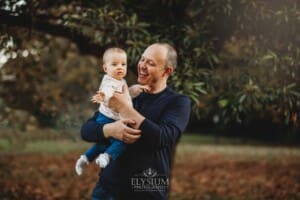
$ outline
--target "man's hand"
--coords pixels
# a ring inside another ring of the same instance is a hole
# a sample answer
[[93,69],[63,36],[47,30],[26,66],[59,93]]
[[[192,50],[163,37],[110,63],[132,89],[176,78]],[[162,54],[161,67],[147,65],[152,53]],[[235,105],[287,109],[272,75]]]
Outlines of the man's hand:
[[112,137],[116,139],[120,140],[127,144],[131,144],[137,141],[141,136],[141,131],[136,129],[131,128],[128,126],[132,126],[136,123],[132,120],[128,119],[123,119],[125,120],[119,120],[115,122],[106,124],[104,125],[103,130],[104,136],[108,138],[108,137]]
[[98,91],[95,95],[92,96],[91,101],[94,103],[99,103],[99,104],[104,101],[105,95],[103,92]]
[[109,99],[108,103],[108,107],[115,111],[115,112],[120,113],[121,109],[125,109],[129,107],[131,107],[128,102],[128,89],[127,87],[123,87],[123,89],[122,93],[118,92],[114,92],[114,93],[110,99]]

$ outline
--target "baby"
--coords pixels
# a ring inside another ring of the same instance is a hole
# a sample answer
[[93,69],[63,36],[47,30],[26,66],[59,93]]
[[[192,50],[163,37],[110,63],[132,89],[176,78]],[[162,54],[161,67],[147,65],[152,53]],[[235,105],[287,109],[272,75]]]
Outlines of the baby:
[[[103,69],[106,74],[105,74],[103,78],[97,94],[92,97],[91,101],[95,103],[100,103],[99,109],[99,113],[96,120],[98,123],[103,124],[110,123],[115,121],[121,119],[120,113],[117,113],[108,107],[108,103],[109,99],[113,96],[114,92],[121,92],[125,91],[127,98],[128,104],[132,106],[131,98],[133,98],[140,94],[144,90],[149,90],[148,86],[137,85],[133,85],[128,89],[124,89],[124,87],[128,87],[125,80],[123,79],[126,75],[127,71],[127,57],[126,53],[123,49],[117,48],[109,48],[104,52],[103,57]],[[85,166],[90,162],[96,158],[96,163],[99,167],[104,168],[109,164],[111,158],[114,160],[118,158],[125,149],[126,145],[121,141],[111,138],[109,146],[101,144],[96,143],[83,154],[76,162],[75,169],[78,175],[81,175]]]

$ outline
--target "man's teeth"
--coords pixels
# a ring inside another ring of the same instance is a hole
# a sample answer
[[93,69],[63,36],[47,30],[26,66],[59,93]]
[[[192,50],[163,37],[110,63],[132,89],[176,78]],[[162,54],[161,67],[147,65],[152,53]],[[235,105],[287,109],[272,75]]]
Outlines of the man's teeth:
[[145,73],[139,73],[140,76],[147,76],[147,74]]

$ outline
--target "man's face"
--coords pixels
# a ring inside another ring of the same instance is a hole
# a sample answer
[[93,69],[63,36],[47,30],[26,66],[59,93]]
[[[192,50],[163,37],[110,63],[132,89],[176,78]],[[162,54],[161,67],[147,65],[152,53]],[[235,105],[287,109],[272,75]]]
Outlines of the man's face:
[[105,72],[110,76],[115,79],[120,80],[126,76],[127,68],[127,58],[126,54],[117,52],[112,52],[108,57],[107,62],[104,63],[103,67]]
[[167,49],[162,46],[158,45],[150,45],[144,52],[138,63],[138,83],[143,85],[147,85],[151,88],[159,86],[160,84],[165,82],[167,77],[165,73],[166,57],[167,53]]

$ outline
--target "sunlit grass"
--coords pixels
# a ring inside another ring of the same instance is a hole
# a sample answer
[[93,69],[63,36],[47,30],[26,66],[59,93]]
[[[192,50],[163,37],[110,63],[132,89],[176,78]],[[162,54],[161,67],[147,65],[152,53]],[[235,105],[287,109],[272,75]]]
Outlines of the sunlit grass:
[[[214,144],[214,137],[210,136],[192,135],[185,134],[182,138],[176,150],[176,157],[179,158],[189,155],[215,154],[235,158],[255,159],[253,160],[261,159],[276,160],[280,158],[300,157],[300,148],[292,147],[278,147],[258,145],[247,145],[239,143],[233,140],[227,139],[223,140],[222,143]],[[44,139],[40,140],[26,141],[22,140],[20,141],[14,140],[13,142],[5,138],[0,138],[0,153],[24,153],[63,154],[73,152],[83,152],[93,144],[79,140],[65,139],[46,140]]]
[[68,140],[65,140],[61,141],[42,141],[30,142],[26,144],[25,152],[29,152],[32,153],[36,152],[55,153],[67,153],[76,151],[82,151],[82,152],[92,145],[91,144],[82,142],[76,142]]
[[9,149],[9,148],[11,145],[9,141],[10,140],[4,139],[0,139],[0,151],[3,150]]
[[217,144],[180,144],[177,148],[177,155],[179,156],[189,154],[207,154],[205,153],[213,154],[217,154],[226,156],[237,157],[245,157],[254,159],[267,158],[271,159],[275,158],[286,157],[300,157],[300,148],[290,147],[278,147],[262,146],[240,145]]
[[289,157],[300,156],[300,148],[294,147],[276,146],[268,145],[264,145],[256,141],[251,141],[247,144],[243,144],[240,139],[224,138],[220,138],[216,144],[216,138],[212,136],[206,135],[184,134],[181,139],[179,144],[177,148],[177,153],[180,157],[181,154],[197,153],[198,154],[204,153],[217,154],[232,156],[247,156],[247,158],[270,158],[270,159],[274,158],[285,157],[285,156]]
[[[181,138],[179,143],[198,144],[241,144],[246,142],[242,139],[244,138],[236,137],[231,137],[217,136],[210,134],[189,133],[188,133],[184,133]],[[265,144],[261,141],[257,140],[248,138],[247,140],[247,144],[256,145],[258,145]]]
[[0,152],[7,153],[54,153],[59,154],[73,152],[78,152],[82,151],[82,152],[92,145],[91,143],[81,142],[83,141],[62,140],[43,140],[27,141],[25,142],[23,141],[11,143],[8,140],[4,139],[0,139]]

